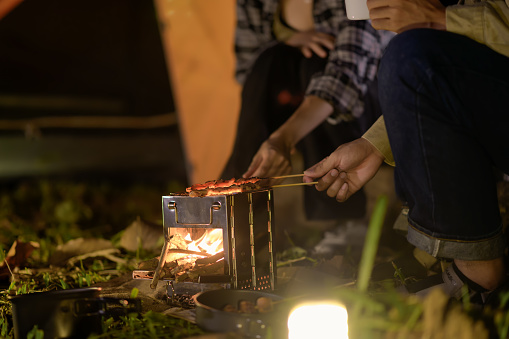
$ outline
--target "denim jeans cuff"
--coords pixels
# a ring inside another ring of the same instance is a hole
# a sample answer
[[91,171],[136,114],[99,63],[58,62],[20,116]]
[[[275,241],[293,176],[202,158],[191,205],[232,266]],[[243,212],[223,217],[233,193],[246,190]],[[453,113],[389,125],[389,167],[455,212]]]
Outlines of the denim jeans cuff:
[[409,225],[408,230],[407,239],[411,244],[435,257],[440,258],[466,260],[490,260],[501,257],[504,255],[507,244],[505,235],[502,232],[495,236],[488,239],[473,241],[465,241],[442,239],[433,237],[422,232]]

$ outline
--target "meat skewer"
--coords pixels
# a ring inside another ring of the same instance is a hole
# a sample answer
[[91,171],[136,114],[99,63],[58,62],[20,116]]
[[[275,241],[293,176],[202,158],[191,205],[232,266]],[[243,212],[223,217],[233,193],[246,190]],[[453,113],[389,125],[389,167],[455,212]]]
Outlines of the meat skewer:
[[267,188],[274,188],[307,185],[316,184],[317,182],[276,185],[267,185],[272,180],[278,180],[304,176],[304,174],[290,174],[292,175],[277,176],[269,178],[261,178],[257,177],[245,178],[239,178],[237,179],[233,178],[226,180],[219,179],[219,180],[208,181],[202,184],[195,184],[185,189],[187,193],[190,197],[202,197],[214,195],[231,194],[246,192]]

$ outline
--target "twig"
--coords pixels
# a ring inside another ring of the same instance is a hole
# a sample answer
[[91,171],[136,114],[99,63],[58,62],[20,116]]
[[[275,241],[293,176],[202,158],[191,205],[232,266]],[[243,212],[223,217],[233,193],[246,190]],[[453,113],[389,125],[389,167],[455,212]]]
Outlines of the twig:
[[196,259],[195,264],[197,266],[205,265],[216,262],[217,261],[223,258],[224,258],[224,251],[222,251],[209,257]]
[[177,276],[175,280],[178,282],[184,281],[186,279],[190,279],[194,281],[198,276],[203,275],[213,274],[218,272],[220,269],[224,269],[224,260],[220,260],[213,263],[203,266],[201,266],[197,268],[193,268],[181,275]]
[[[4,260],[5,263],[13,279],[14,279],[14,275],[7,260],[7,257],[5,257]],[[5,252],[4,253],[5,255]]]
[[291,265],[292,263],[299,262],[304,260],[308,260],[314,263],[318,262],[316,260],[306,256],[304,256],[302,257],[285,261],[281,262],[278,262],[277,265],[278,267],[282,267],[287,265]]
[[100,250],[88,253],[82,255],[69,258],[67,262],[69,266],[73,266],[78,262],[85,259],[90,258],[99,257],[103,257],[111,261],[121,264],[126,264],[127,260],[115,256],[112,254],[119,253],[121,252],[117,249],[103,249],[105,250]]
[[201,252],[183,249],[170,249],[166,251],[168,252],[166,253],[179,254],[184,254],[197,255],[205,257],[209,257],[212,255],[210,254],[205,252]]

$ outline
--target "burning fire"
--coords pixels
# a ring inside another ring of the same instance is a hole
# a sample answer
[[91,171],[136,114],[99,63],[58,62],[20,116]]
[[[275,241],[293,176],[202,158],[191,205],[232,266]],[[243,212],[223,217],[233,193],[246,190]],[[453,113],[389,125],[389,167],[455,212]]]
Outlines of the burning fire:
[[187,245],[187,249],[192,251],[201,252],[205,252],[209,254],[215,254],[223,250],[223,238],[222,229],[211,229],[204,233],[200,238],[196,240],[192,240],[190,232],[184,238],[188,244]]
[[173,277],[177,281],[195,281],[199,276],[204,275],[224,274],[223,230],[214,228],[172,228],[171,237],[165,260],[166,275]]
[[172,236],[170,242],[170,247],[169,252],[166,258],[166,262],[178,260],[179,263],[193,263],[198,259],[210,257],[223,251],[223,230],[214,228],[203,228],[199,229],[195,228],[174,228],[172,231]]

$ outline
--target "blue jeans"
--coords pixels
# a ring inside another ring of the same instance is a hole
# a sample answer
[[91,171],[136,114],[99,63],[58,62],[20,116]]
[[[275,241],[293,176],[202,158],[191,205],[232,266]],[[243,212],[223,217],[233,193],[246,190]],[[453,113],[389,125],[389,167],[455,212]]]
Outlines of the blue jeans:
[[496,189],[497,179],[495,169],[509,174],[509,59],[487,47],[463,36],[452,33],[427,29],[416,29],[397,35],[389,45],[382,59],[378,77],[379,83],[380,102],[396,164],[395,173],[396,190],[400,198],[408,204],[410,210],[408,217],[409,226],[408,241],[436,257],[466,260],[488,260],[503,256],[507,238],[503,234]]

